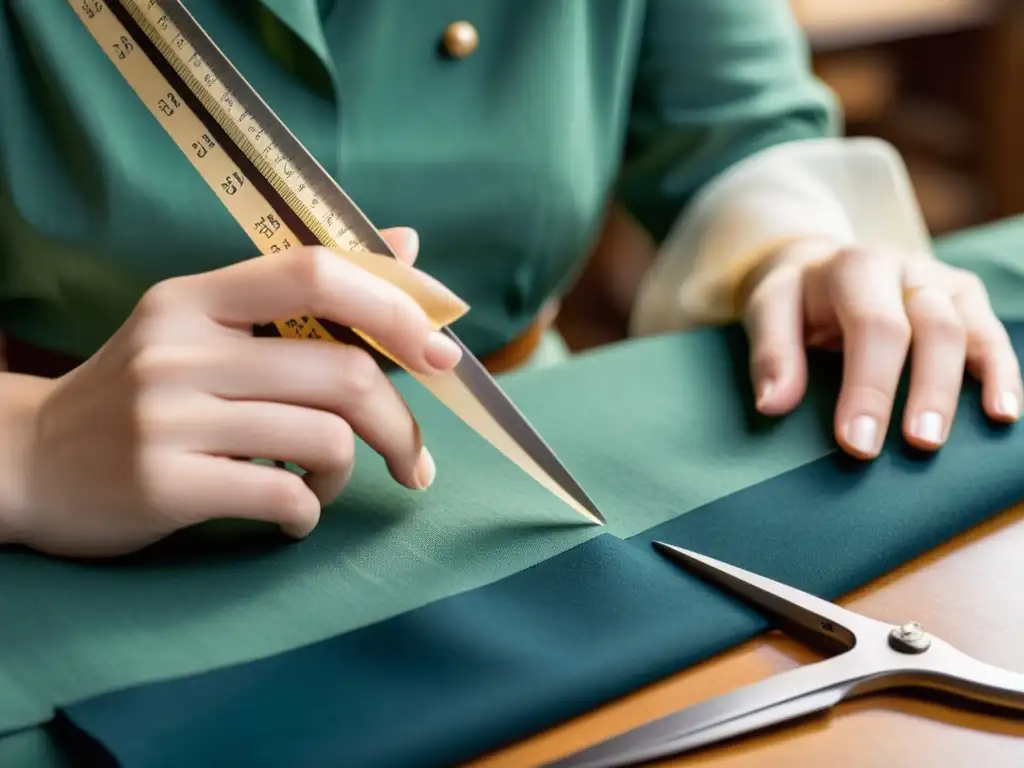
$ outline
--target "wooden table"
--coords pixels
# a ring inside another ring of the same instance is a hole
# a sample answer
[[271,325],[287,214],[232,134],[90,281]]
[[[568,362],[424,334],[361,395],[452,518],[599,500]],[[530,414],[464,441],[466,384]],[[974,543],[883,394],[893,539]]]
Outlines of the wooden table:
[[[1024,766],[1024,718],[1011,720],[912,698],[885,695],[840,704],[831,714],[770,733],[691,755],[668,764],[704,768],[826,766],[830,768],[972,766]],[[896,623],[912,620],[966,652],[991,663],[1024,672],[1024,503],[838,602],[876,619]],[[690,704],[821,658],[776,633],[769,633],[714,659],[559,728],[474,764],[482,768],[521,767],[541,764]]]

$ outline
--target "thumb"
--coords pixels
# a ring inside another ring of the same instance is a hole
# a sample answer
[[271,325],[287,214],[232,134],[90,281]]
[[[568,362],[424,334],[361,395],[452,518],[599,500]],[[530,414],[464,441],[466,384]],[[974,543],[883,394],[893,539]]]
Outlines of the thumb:
[[751,293],[745,308],[745,323],[750,343],[750,371],[758,411],[767,415],[781,415],[794,409],[804,396],[807,382],[807,364],[803,336],[803,307],[802,270],[794,265],[777,268],[768,273]]
[[416,230],[408,227],[398,227],[382,230],[381,234],[388,243],[394,250],[399,260],[408,265],[414,264],[418,255],[419,245],[419,237]]

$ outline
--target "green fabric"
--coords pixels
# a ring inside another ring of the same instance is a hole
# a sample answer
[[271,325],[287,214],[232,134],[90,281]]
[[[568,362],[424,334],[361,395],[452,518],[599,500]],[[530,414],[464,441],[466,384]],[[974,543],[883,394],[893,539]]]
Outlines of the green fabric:
[[[498,582],[430,604],[377,624],[262,660],[172,680],[120,690],[62,707],[50,730],[57,741],[92,767],[100,756],[113,757],[120,768],[176,768],[189,765],[237,765],[273,767],[457,765],[547,729],[711,657],[769,628],[767,619],[651,550],[652,540],[677,543],[827,599],[836,599],[1006,510],[1024,498],[1024,431],[994,424],[978,408],[979,388],[971,383],[961,395],[961,413],[942,452],[929,457],[905,448],[897,424],[888,432],[886,451],[873,463],[859,462],[838,452],[710,503],[627,540],[605,534]],[[838,355],[813,354],[819,386],[837,395],[842,372]],[[1015,351],[1024,357],[1024,321],[1006,324]],[[818,429],[829,431],[832,420],[825,415]]]
[[13,551],[0,555],[0,584],[19,585],[0,593],[0,616],[32,616],[6,629],[0,637],[0,658],[19,658],[20,664],[2,668],[8,680],[0,684],[0,730],[47,720],[54,701],[80,697],[114,686],[188,672],[272,653],[352,629],[521,570],[606,530],[625,537],[728,493],[820,457],[833,447],[817,428],[812,408],[776,427],[772,442],[749,442],[747,417],[733,408],[733,382],[740,382],[742,350],[732,359],[708,359],[719,350],[714,336],[692,335],[648,340],[585,356],[564,365],[505,377],[506,390],[568,465],[610,520],[607,530],[579,524],[579,517],[469,430],[415,382],[401,375],[399,385],[418,419],[438,465],[438,478],[429,491],[415,494],[392,482],[382,461],[361,444],[354,480],[308,540],[285,546],[277,535],[242,537],[237,526],[213,525],[122,563],[83,565]]
[[[604,532],[623,538],[640,533],[692,509],[825,456],[834,448],[821,423],[829,420],[832,403],[815,380],[806,403],[791,417],[771,424],[735,408],[737,389],[748,402],[744,350],[735,329],[726,332],[732,355],[723,357],[721,332],[689,333],[631,342],[574,358],[563,365],[504,377],[508,391],[565,460],[610,519],[608,528],[579,527],[574,514],[509,464],[409,380],[399,378],[440,466],[437,484],[422,495],[400,490],[387,476],[381,462],[363,451],[353,483],[310,539],[290,545],[262,529],[217,524],[194,530],[139,556],[114,563],[75,564],[17,551],[0,553],[0,616],[17,617],[0,635],[0,659],[15,660],[0,667],[0,732],[45,722],[56,705],[139,682],[181,675],[271,654],[351,630],[516,573]],[[939,251],[951,263],[971,266],[986,278],[995,304],[1004,318],[1024,318],[1024,258],[1024,217],[947,240]]]
[[[191,0],[185,3],[285,121],[380,226],[411,224],[423,235],[422,265],[474,305],[455,330],[481,355],[518,333],[548,296],[564,287],[584,253],[611,187],[657,236],[706,180],[733,161],[771,143],[826,134],[835,129],[834,104],[802,70],[805,54],[784,4],[728,0],[611,0],[567,6],[545,0],[409,3],[404,0],[264,1]],[[609,529],[589,529],[466,430],[413,383],[402,380],[440,467],[437,485],[420,496],[396,488],[375,456],[362,451],[355,483],[310,540],[289,546],[267,531],[212,524],[117,565],[76,565],[14,551],[0,552],[0,616],[6,617],[0,643],[0,734],[49,719],[54,704],[130,684],[263,656],[370,623],[507,576],[604,532],[627,537],[713,499],[819,458],[832,448],[817,428],[814,402],[781,424],[755,426],[730,406],[729,386],[746,386],[741,347],[732,359],[707,359],[710,336],[693,334],[639,342],[585,356],[565,366],[504,377],[510,392],[612,519]],[[251,255],[251,245],[110,65],[65,2],[0,1],[0,327],[30,342],[88,355],[121,323],[143,290],[161,277],[213,268]],[[1021,312],[1021,239],[1010,226],[955,243],[957,259],[988,250],[989,286],[1007,316]],[[460,63],[435,56],[435,42],[447,23],[466,16],[481,30],[480,51]],[[32,741],[22,733],[0,740],[2,751]]]
[[[698,188],[719,171],[768,144],[832,133],[837,123],[832,97],[807,73],[805,48],[785,4],[727,0],[609,0],[564,3],[547,0],[429,0],[186,0],[185,4],[284,121],[379,226],[412,225],[421,231],[421,266],[468,301],[473,309],[454,329],[479,356],[497,348],[528,325],[543,302],[568,286],[594,235],[608,195],[618,181],[623,200],[652,232],[662,233]],[[111,336],[149,284],[172,275],[215,268],[253,255],[252,245],[112,66],[65,1],[0,0],[0,328],[33,344],[87,356]],[[447,24],[464,17],[479,29],[480,49],[464,61],[447,60],[436,49]]]
[[[934,457],[906,449],[895,419],[882,457],[866,464],[836,452],[714,501],[627,539],[603,534],[497,582],[435,602],[373,625],[266,659],[168,681],[118,690],[62,707],[52,730],[92,766],[97,743],[124,768],[165,768],[204,763],[278,766],[361,765],[453,765],[533,734],[711,656],[765,629],[765,619],[650,551],[654,539],[682,544],[830,599],[845,594],[1024,499],[1024,478],[1019,471],[1024,445],[1021,428],[994,425],[979,408],[979,387],[966,385],[948,444]],[[842,365],[838,355],[812,355],[817,404],[831,406],[838,390]],[[982,252],[996,248],[1003,234],[1002,254],[1020,253],[1024,235],[1021,220],[989,233]],[[718,355],[727,357],[740,329],[702,332]],[[992,269],[1013,288],[1014,307],[1000,306],[1003,315],[1020,314],[1021,272]],[[1007,322],[1013,348],[1024,357],[1024,321]],[[831,433],[831,407],[824,407],[815,430]],[[965,256],[979,239],[973,234],[958,241]],[[743,410],[743,392],[731,394],[734,410]],[[749,440],[770,440],[772,436],[751,431]]]

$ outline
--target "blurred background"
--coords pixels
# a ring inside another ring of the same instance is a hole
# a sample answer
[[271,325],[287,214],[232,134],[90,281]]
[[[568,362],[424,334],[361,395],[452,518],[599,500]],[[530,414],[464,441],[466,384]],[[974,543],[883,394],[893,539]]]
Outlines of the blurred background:
[[849,134],[871,134],[892,141],[905,155],[930,228],[935,235],[1024,211],[1024,0],[789,0],[813,47],[816,71],[840,97],[847,114]]

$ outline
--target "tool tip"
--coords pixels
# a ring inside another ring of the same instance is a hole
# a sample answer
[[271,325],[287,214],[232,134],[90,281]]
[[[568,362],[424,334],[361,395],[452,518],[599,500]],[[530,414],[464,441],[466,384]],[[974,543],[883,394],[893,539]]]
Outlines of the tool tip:
[[660,553],[669,557],[676,559],[684,555],[684,550],[681,550],[680,548],[662,541],[652,541],[651,543],[653,548]]
[[673,545],[660,541],[652,541],[652,547],[657,551],[668,559],[678,564],[689,565],[694,565],[706,562],[706,558],[691,551],[678,546]]
[[580,494],[571,496],[574,508],[593,523],[599,525],[605,525],[607,521],[603,515],[597,508],[591,499],[581,492]]

